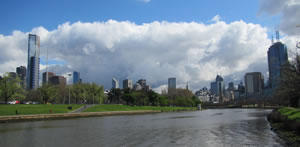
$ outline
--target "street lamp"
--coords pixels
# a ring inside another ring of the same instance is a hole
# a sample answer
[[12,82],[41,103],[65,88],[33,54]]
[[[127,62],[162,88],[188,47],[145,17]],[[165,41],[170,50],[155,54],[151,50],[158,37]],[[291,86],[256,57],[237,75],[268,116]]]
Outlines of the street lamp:
[[[69,106],[70,104],[70,82],[69,84]],[[70,79],[72,74],[68,74],[69,78],[70,81]]]

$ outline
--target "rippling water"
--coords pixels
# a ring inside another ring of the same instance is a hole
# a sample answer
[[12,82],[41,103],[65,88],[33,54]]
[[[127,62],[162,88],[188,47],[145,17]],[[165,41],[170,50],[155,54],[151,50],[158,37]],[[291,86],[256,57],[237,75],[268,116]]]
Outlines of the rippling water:
[[116,147],[121,146],[127,147],[128,146],[191,146],[215,147],[268,146],[281,146],[282,140],[271,131],[265,116],[271,111],[269,110],[241,109],[213,109],[209,110],[188,112],[174,112],[140,115],[118,116],[83,118],[63,120],[40,121],[30,122],[12,123],[0,124],[0,147],[20,146],[41,147],[55,146],[55,147],[100,146]]

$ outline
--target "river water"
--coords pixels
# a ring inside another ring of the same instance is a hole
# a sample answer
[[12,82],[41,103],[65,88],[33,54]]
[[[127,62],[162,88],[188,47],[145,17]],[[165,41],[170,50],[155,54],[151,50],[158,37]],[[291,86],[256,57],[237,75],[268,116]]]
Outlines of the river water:
[[6,123],[0,124],[0,147],[16,147],[20,146],[37,147],[100,147],[104,146],[111,147],[117,147],[122,146],[126,147],[137,146],[160,146],[164,147],[173,146],[217,147],[268,146],[282,146],[282,140],[272,132],[265,116],[272,111],[270,110],[242,109],[210,109],[210,110],[186,112],[170,112],[140,115],[117,116],[99,117],[81,118],[62,120],[56,120],[10,123]]

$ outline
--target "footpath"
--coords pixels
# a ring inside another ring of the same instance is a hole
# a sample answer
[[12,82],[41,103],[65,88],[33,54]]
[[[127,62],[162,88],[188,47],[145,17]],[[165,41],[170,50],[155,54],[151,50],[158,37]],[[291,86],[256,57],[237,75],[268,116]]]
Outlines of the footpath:
[[86,105],[84,106],[83,106],[73,111],[69,112],[70,113],[80,113],[89,108],[95,105]]

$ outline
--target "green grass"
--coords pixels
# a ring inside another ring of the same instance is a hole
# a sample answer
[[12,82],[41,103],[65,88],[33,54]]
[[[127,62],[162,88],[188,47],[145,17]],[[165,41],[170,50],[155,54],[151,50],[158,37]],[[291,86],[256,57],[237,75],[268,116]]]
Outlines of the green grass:
[[[4,105],[0,105],[0,116],[11,115],[16,115],[16,110],[18,111],[19,115],[38,114],[50,114],[50,110],[52,110],[52,113],[66,113],[74,110],[79,108],[84,105],[74,104],[68,105],[67,103],[66,105],[60,104],[51,105],[45,104],[33,104],[29,105],[25,104],[7,105],[3,104]],[[72,110],[70,110],[69,111],[68,106],[72,106]]]
[[169,107],[151,106],[133,106],[123,105],[105,104],[103,105],[97,105],[89,108],[84,111],[85,112],[96,112],[113,111],[126,111],[143,110],[153,110],[170,111],[174,111],[191,110],[196,110],[196,107]]
[[298,120],[296,121],[300,120],[300,109],[298,108],[284,107],[282,108],[280,108],[279,111],[281,114],[288,116],[288,119],[291,120]]

